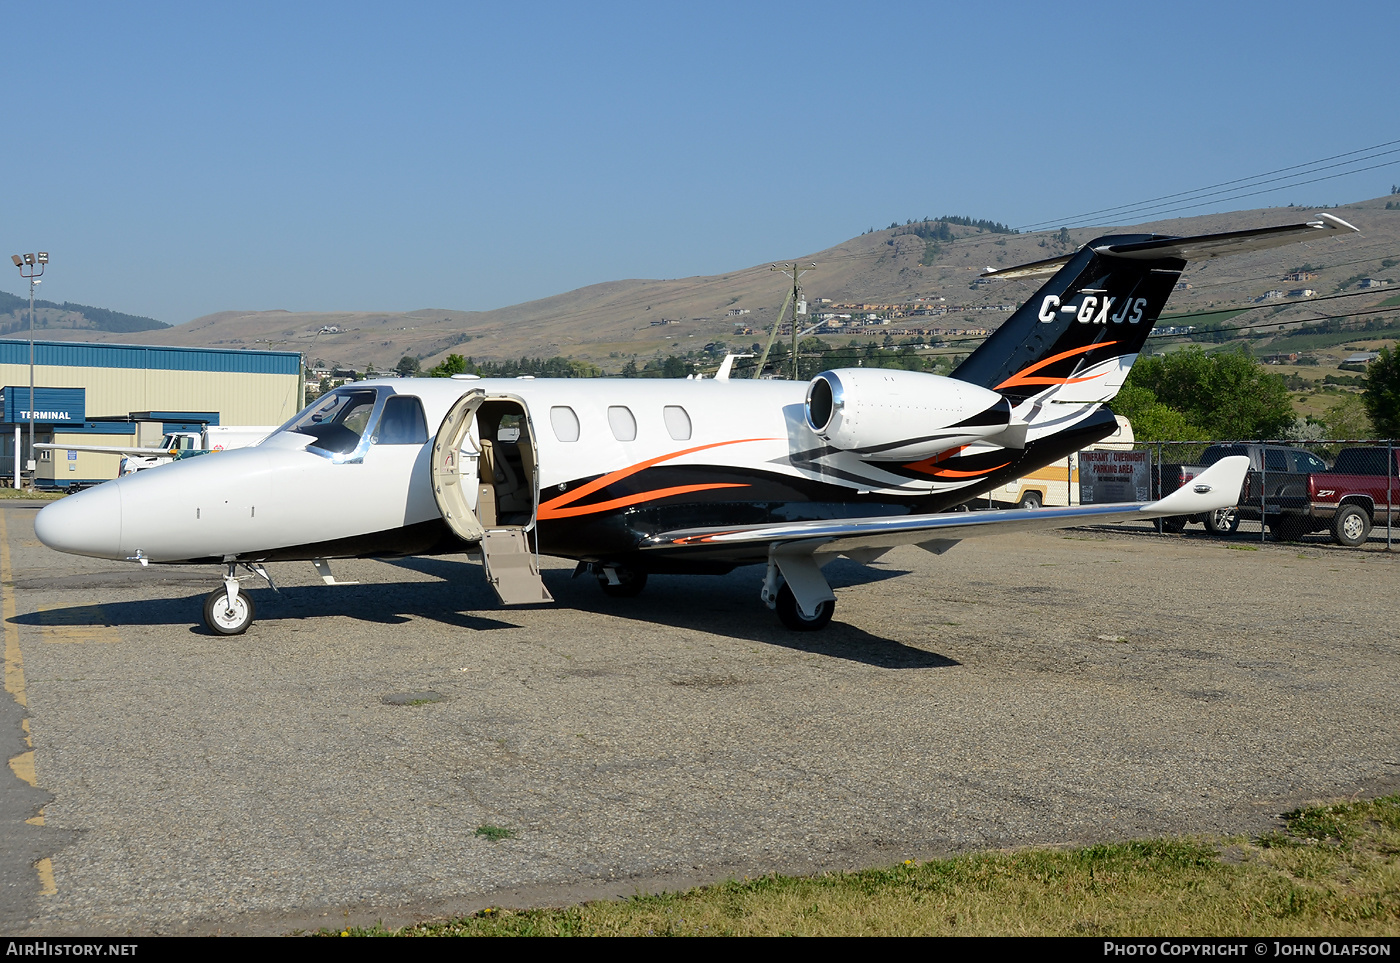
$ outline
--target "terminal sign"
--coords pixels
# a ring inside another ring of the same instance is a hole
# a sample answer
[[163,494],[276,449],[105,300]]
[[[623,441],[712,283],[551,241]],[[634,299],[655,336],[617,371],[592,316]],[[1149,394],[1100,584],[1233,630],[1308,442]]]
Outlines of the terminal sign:
[[65,424],[82,425],[85,421],[85,388],[35,387],[32,391],[26,386],[5,386],[0,393],[0,423],[11,425],[33,421],[44,425]]

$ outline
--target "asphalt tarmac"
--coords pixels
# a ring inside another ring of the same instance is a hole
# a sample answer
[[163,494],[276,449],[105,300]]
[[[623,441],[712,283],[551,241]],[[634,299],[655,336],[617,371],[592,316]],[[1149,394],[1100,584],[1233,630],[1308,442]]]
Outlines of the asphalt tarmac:
[[969,540],[942,557],[900,548],[869,567],[841,560],[828,569],[839,598],[834,623],[822,634],[790,634],[758,600],[760,570],[719,577],[654,577],[640,599],[612,600],[562,562],[545,574],[556,605],[500,609],[474,566],[459,558],[336,563],[336,576],[363,584],[326,588],[307,562],[272,567],[280,592],[252,587],[259,620],[244,637],[213,637],[199,625],[203,597],[218,585],[216,568],[169,568],[73,558],[48,551],[32,537],[33,504],[0,506],[6,694],[0,697],[0,738],[12,771],[0,775],[0,932],[17,936],[294,932],[381,920],[391,925],[494,905],[554,905],[761,874],[869,866],[985,848],[1197,833],[1260,833],[1288,809],[1312,800],[1400,789],[1400,728],[1393,723],[1400,671],[1400,561],[1375,547],[1363,551],[1084,530]]

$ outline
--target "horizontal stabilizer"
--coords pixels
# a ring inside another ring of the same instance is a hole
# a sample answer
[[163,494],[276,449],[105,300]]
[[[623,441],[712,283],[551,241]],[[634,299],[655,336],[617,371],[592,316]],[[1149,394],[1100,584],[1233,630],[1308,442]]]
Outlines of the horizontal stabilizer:
[[[1098,254],[1124,258],[1153,260],[1167,258],[1195,261],[1226,255],[1257,251],[1349,232],[1359,232],[1358,228],[1328,213],[1320,212],[1315,219],[1304,223],[1275,227],[1187,237],[1156,237],[1149,240],[1124,243],[1095,244],[1092,249]],[[1072,258],[1072,254],[1001,269],[988,268],[982,276],[988,278],[1005,278],[1010,279],[1051,276]]]

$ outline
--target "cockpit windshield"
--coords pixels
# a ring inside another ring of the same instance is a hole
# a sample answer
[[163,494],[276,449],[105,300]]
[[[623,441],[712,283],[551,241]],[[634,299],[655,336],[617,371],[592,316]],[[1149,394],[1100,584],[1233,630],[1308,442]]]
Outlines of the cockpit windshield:
[[350,454],[357,448],[374,408],[378,393],[373,389],[359,389],[343,388],[330,392],[305,409],[294,419],[280,430],[315,437],[314,447],[333,454]]

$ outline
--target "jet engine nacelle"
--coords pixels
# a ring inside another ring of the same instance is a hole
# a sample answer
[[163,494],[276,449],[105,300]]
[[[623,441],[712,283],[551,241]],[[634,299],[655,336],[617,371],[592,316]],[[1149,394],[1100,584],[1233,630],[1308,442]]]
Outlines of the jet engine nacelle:
[[854,453],[865,460],[922,459],[945,450],[1006,433],[1011,423],[1011,403],[996,392],[951,378],[902,370],[847,368],[822,372],[810,383],[805,402],[806,423],[819,437],[833,447]]

